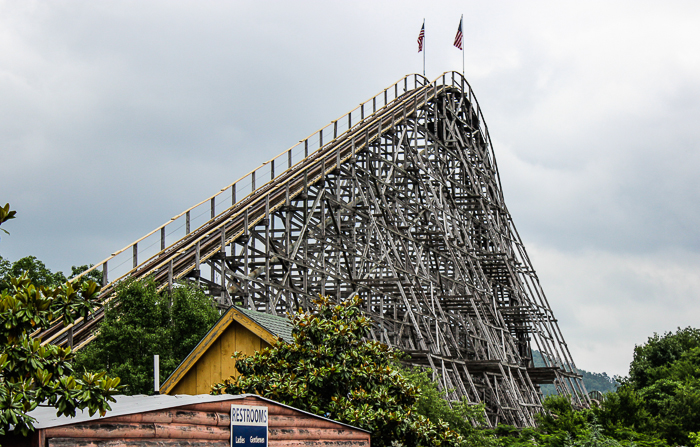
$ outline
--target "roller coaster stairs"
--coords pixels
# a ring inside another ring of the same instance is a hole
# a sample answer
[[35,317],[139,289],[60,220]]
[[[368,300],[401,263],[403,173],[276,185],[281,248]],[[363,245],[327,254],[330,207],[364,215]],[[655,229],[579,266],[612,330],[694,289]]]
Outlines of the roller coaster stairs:
[[[116,284],[128,278],[152,277],[162,290],[186,280],[205,286],[223,308],[235,304],[280,316],[292,309],[310,309],[319,293],[340,300],[358,293],[364,300],[365,312],[375,321],[370,337],[411,354],[411,364],[431,367],[434,379],[450,398],[485,404],[488,423],[533,426],[533,415],[542,409],[539,384],[554,383],[559,393],[568,393],[576,405],[589,406],[589,398],[556,320],[504,202],[495,156],[485,122],[471,87],[459,72],[447,72],[432,82],[419,75],[409,75],[211,197],[190,208],[93,267],[103,272],[102,304],[113,300]],[[70,345],[78,350],[94,339],[105,309],[100,307],[91,318],[66,326],[58,324],[41,334],[43,342]],[[547,366],[534,368],[532,350],[541,352]]]

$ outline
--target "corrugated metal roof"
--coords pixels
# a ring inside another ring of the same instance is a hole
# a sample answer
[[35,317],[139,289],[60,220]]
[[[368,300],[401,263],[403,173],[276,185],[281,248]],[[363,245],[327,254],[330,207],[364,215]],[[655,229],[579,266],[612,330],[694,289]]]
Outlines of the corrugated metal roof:
[[238,306],[234,306],[238,310],[243,313],[273,334],[281,338],[288,343],[293,343],[292,329],[293,327],[288,318],[271,315],[265,313],[249,310]]
[[212,395],[203,394],[199,395],[137,395],[131,396],[119,395],[113,396],[117,401],[110,404],[112,409],[103,418],[97,413],[92,416],[86,411],[76,410],[76,417],[56,416],[56,407],[40,406],[27,414],[36,420],[33,426],[37,429],[42,429],[79,423],[87,421],[142,413],[203,403],[218,402],[243,399],[249,397],[257,398],[263,401],[282,406],[312,417],[328,421],[357,430],[369,433],[369,431],[344,423],[307,412],[255,394],[230,395],[226,394],[220,395]]
[[[105,418],[119,416],[128,415],[152,411],[201,403],[223,401],[241,397],[232,395],[154,395],[150,396],[142,395],[127,396],[123,395],[115,395],[116,402],[110,403],[112,410],[106,413]],[[77,423],[100,418],[99,413],[90,416],[88,410],[76,410],[76,417],[57,416],[56,407],[46,406],[40,406],[27,414],[36,419],[35,428],[40,429]]]

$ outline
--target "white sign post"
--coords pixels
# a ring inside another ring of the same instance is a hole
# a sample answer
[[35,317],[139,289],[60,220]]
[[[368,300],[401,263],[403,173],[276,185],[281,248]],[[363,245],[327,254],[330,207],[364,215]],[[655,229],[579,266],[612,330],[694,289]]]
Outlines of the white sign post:
[[264,406],[255,406],[231,405],[231,447],[268,447],[268,407]]

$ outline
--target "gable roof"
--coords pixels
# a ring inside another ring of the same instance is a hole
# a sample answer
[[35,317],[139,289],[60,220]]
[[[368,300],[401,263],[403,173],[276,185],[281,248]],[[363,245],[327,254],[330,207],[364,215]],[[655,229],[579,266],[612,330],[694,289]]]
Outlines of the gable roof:
[[286,318],[267,314],[242,308],[237,306],[233,306],[228,309],[166,380],[160,388],[160,394],[167,394],[178,383],[231,324],[234,320],[272,346],[280,338],[290,344],[293,340],[291,322]]

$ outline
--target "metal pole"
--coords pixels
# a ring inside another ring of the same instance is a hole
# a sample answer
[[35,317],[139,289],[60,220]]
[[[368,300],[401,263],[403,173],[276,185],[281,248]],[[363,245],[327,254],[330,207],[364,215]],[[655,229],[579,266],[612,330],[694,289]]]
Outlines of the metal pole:
[[159,367],[159,355],[154,355],[154,394],[160,394],[159,392],[160,388]]
[[462,40],[462,44],[463,64],[463,78],[465,75],[465,65],[464,46],[465,48],[464,41],[464,29],[462,25],[463,25],[463,13],[460,20],[460,28],[462,32],[462,37],[461,35]]
[[425,24],[425,20],[424,18],[423,28],[424,32],[423,39],[423,76],[425,76],[425,63],[426,45],[426,39],[424,26]]

